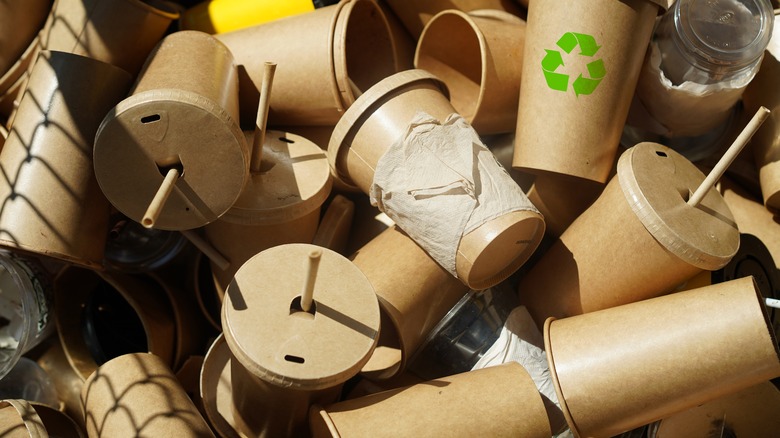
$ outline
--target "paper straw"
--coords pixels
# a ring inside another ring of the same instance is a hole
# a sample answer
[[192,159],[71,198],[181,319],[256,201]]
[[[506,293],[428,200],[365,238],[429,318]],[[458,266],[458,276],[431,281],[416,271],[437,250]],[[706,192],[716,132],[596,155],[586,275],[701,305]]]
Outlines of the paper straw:
[[272,62],[266,62],[264,65],[256,123],[256,129],[252,147],[252,153],[250,171],[256,173],[260,171],[261,162],[270,102],[270,93],[276,68],[276,64]]
[[312,250],[309,254],[308,260],[307,275],[301,299],[301,307],[304,312],[309,312],[311,308],[313,300],[313,293],[322,252],[321,250]]
[[180,232],[206,256],[222,270],[226,270],[230,266],[230,262],[208,242],[192,230],[184,230]]
[[161,185],[147,209],[142,220],[142,225],[147,228],[153,228],[168,198],[172,192],[179,177],[179,171],[173,167],[167,173]]
[[722,176],[747,143],[763,123],[768,117],[770,112],[766,107],[761,106],[751,120],[730,147],[690,198],[686,204],[695,207],[702,201],[705,196],[714,185]]

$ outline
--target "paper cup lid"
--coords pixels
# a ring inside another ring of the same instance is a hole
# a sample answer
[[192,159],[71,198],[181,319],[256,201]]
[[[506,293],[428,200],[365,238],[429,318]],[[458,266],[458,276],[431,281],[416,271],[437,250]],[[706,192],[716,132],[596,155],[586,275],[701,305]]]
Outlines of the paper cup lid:
[[620,158],[617,167],[617,176],[624,194],[632,209],[649,233],[670,252],[690,264],[704,270],[717,270],[726,265],[737,252],[739,245],[739,232],[732,214],[721,195],[712,188],[697,207],[688,206],[686,201],[706,177],[691,162],[670,148],[654,143],[641,143],[626,151]]
[[234,409],[232,400],[231,353],[223,335],[220,334],[209,349],[204,359],[200,376],[200,396],[203,402],[203,408],[210,423],[220,436],[228,438],[238,438],[239,436],[233,426],[235,420],[233,415]]
[[[221,218],[227,222],[250,225],[283,223],[303,216],[319,208],[327,198],[331,191],[332,181],[325,152],[314,143],[303,137],[286,132],[269,130],[266,134],[260,172],[251,174],[241,194],[234,204]],[[246,135],[248,144],[252,144],[253,133],[249,131]]]
[[408,89],[423,85],[433,86],[440,90],[449,99],[449,92],[444,82],[425,70],[414,69],[397,73],[384,79],[373,86],[359,97],[355,101],[345,112],[335,127],[328,146],[328,160],[333,174],[346,183],[352,185],[353,183],[347,175],[339,170],[337,166],[339,154],[346,153],[349,147],[343,148],[344,144],[348,143],[362,124],[383,102]]
[[[334,251],[308,244],[288,244],[274,247],[257,254],[241,267],[228,287],[222,310],[223,332],[234,358],[252,374],[274,385],[303,390],[316,390],[330,388],[342,383],[359,372],[368,359],[378,340],[380,313],[375,292],[365,276],[352,262]],[[294,310],[293,303],[299,300],[307,273],[309,254],[315,250],[322,250],[314,291],[313,313]]]
[[183,230],[197,228],[215,220],[229,209],[239,196],[249,174],[249,150],[243,133],[236,122],[226,111],[210,100],[192,92],[170,89],[143,91],[122,101],[106,116],[97,132],[94,149],[94,165],[96,177],[103,192],[114,206],[131,219],[140,222],[163,181],[165,168],[180,166],[183,170],[155,225],[156,229]]

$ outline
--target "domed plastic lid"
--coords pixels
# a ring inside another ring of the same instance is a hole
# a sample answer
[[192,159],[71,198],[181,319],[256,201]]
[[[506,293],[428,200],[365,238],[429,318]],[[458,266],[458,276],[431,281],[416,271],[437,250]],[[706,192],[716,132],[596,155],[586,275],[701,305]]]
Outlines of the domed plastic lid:
[[[349,260],[333,251],[310,244],[289,244],[274,247],[257,254],[241,267],[228,287],[223,305],[222,318],[225,338],[235,358],[252,374],[274,385],[304,390],[315,390],[333,387],[356,375],[368,359],[378,340],[380,317],[378,302],[373,288],[361,271]],[[307,275],[310,254],[314,251],[322,251],[314,287],[312,308],[308,312],[301,310],[300,299]]]
[[[260,172],[251,174],[249,179],[241,194],[232,207],[220,218],[228,222],[251,225],[282,223],[301,217],[313,211],[322,205],[330,193],[332,184],[326,153],[314,143],[301,136],[286,132],[270,130],[266,132]],[[247,143],[252,144],[253,132],[246,132]]]
[[714,2],[710,0],[680,0],[675,10],[674,22],[685,48],[707,62],[718,65],[729,66],[735,70],[750,65],[761,57],[771,37],[773,25],[773,10],[768,0],[730,0]]
[[141,223],[146,210],[160,187],[168,170],[176,167],[181,173],[155,224],[156,228],[167,230],[185,230],[201,227],[215,220],[226,212],[236,201],[244,186],[249,173],[249,152],[244,135],[235,120],[214,102],[195,93],[179,90],[166,89],[143,92],[132,96],[119,103],[105,118],[97,132],[94,149],[94,166],[97,180],[104,194],[115,207],[129,218]]
[[622,190],[633,211],[651,235],[669,251],[690,264],[699,268],[712,271],[722,268],[733,258],[739,247],[739,232],[732,214],[721,195],[714,189],[710,190],[699,205],[694,207],[687,204],[687,200],[704,180],[706,176],[683,156],[671,149],[656,143],[641,143],[623,153],[618,162],[617,175]]

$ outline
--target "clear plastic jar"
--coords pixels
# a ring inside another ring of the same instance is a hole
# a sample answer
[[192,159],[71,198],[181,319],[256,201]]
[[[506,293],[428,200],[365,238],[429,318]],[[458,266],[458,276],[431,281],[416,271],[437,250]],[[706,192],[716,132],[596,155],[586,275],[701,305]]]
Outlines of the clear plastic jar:
[[710,84],[727,81],[742,75],[752,76],[756,73],[766,47],[771,37],[773,25],[773,11],[769,0],[678,0],[672,9],[663,16],[656,32],[656,40],[662,55],[661,67],[665,75],[676,85],[688,81],[700,84]]
[[641,71],[622,141],[627,148],[643,141],[654,141],[671,147],[692,161],[704,160],[722,148],[737,119],[738,104],[745,89],[757,72],[774,27],[774,14],[769,0],[679,0],[660,20]]
[[48,279],[48,274],[36,260],[24,258],[11,252],[0,251],[0,378],[4,377],[17,363],[22,355],[37,345],[54,331],[54,324],[49,317],[51,301],[51,291]]

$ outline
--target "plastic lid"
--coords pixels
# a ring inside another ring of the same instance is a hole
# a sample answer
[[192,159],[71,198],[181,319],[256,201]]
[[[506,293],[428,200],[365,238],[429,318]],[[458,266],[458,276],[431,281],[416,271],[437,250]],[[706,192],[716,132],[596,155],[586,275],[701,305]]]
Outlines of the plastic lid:
[[710,68],[727,67],[731,70],[738,70],[748,66],[760,59],[771,37],[773,26],[773,11],[769,0],[727,0],[715,2],[708,0],[679,0],[674,8],[674,23],[682,45],[681,49],[693,57],[697,63],[709,64]]
[[[378,340],[380,317],[378,301],[373,288],[363,273],[351,261],[331,250],[308,244],[288,244],[274,247],[257,254],[241,267],[228,287],[223,306],[222,320],[225,338],[235,359],[252,374],[274,385],[303,390],[319,390],[333,387],[356,375],[367,361]],[[315,282],[312,311],[307,313],[294,305],[300,298],[307,274],[309,254],[316,249],[322,252]]]

